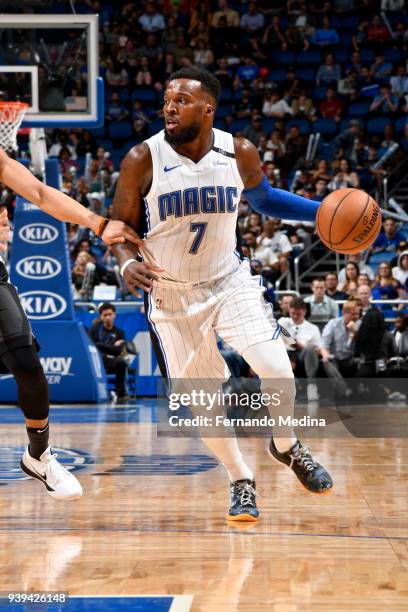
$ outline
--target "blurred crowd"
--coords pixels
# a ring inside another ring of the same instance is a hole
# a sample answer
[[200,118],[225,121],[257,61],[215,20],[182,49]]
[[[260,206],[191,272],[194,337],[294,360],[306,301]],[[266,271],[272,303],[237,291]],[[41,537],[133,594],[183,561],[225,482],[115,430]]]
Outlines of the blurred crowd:
[[[170,74],[180,67],[193,65],[212,70],[223,86],[214,126],[245,136],[257,145],[265,173],[271,185],[287,189],[320,202],[331,191],[345,187],[359,187],[368,191],[378,187],[381,176],[408,153],[408,76],[407,72],[408,22],[403,0],[281,0],[269,1],[207,0],[140,2],[87,0],[74,3],[77,12],[100,14],[99,51],[101,73],[105,81],[106,126],[93,130],[47,130],[49,154],[60,159],[63,190],[91,210],[109,217],[121,160],[130,148],[162,128],[161,98]],[[404,254],[408,233],[389,218],[372,250],[373,263],[368,265],[351,257],[338,279],[332,271],[323,279],[328,299],[354,299],[363,285],[374,299],[396,299],[405,297],[407,288],[408,252]],[[293,258],[315,241],[313,224],[288,222],[264,218],[252,212],[243,198],[238,209],[243,253],[250,258],[253,272],[262,275],[272,296],[276,281],[293,266]],[[74,298],[89,299],[96,284],[116,285],[122,298],[130,298],[121,284],[113,254],[83,228],[68,227]],[[65,85],[65,95],[80,95],[85,89],[86,61],[77,62]],[[45,11],[69,12],[68,2],[57,0]],[[3,189],[1,197],[13,214],[13,194]],[[317,247],[303,261],[307,266],[323,254]],[[393,148],[395,155],[380,161]],[[383,251],[384,261],[377,258]]]

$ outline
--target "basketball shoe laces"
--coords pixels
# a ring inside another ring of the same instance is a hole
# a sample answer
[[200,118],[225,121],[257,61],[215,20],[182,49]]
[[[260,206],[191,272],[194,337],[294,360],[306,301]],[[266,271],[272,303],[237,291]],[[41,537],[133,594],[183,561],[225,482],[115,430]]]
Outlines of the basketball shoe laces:
[[255,507],[255,497],[257,493],[253,487],[248,483],[238,485],[241,490],[239,494],[240,496],[240,500],[241,506],[251,506]]
[[291,459],[290,468],[292,468],[294,462],[296,462],[302,466],[306,471],[311,472],[317,467],[317,463],[313,459],[308,448],[302,446],[293,453],[290,454]]
[[48,483],[48,477],[52,481],[52,485],[57,485],[65,478],[69,471],[60,464],[57,460],[58,454],[54,453],[51,453],[41,462],[45,464],[44,468]]

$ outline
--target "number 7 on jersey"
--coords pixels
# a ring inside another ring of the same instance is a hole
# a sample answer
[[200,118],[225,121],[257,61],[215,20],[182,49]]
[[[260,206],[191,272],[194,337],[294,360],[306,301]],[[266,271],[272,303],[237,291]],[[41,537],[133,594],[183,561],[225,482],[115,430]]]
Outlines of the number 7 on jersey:
[[190,232],[197,232],[189,251],[190,254],[195,254],[197,253],[203,239],[207,226],[207,222],[200,222],[196,223],[190,223]]

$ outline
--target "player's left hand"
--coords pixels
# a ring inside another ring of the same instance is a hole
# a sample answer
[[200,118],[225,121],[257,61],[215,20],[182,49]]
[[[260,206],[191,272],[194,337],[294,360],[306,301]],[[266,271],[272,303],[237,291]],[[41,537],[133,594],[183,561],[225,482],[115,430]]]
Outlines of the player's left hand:
[[136,232],[122,221],[116,220],[110,220],[102,234],[101,238],[107,245],[122,243],[128,241],[139,247],[143,247],[144,243],[143,241]]
[[7,214],[7,210],[7,208],[0,209],[0,251],[6,252],[7,248],[7,243],[11,238],[11,232]]

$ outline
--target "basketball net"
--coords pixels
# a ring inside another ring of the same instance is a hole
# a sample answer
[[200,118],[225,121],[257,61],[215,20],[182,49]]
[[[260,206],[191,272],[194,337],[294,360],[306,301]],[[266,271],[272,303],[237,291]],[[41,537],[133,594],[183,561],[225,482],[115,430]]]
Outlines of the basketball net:
[[0,147],[9,152],[17,150],[17,133],[28,107],[28,103],[3,101],[0,104]]

